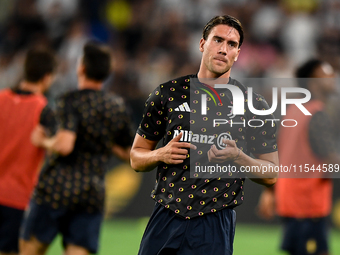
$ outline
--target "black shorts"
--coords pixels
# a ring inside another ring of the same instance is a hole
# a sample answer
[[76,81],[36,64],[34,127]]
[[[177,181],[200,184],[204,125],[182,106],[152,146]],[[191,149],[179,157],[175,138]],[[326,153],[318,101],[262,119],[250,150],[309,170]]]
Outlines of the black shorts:
[[328,252],[328,233],[327,218],[295,219],[297,218],[283,218],[284,232],[282,244],[280,249],[287,251],[292,255],[307,255],[320,254]]
[[24,211],[22,210],[12,208],[0,205],[0,252],[7,253],[18,253],[18,249],[19,231]]
[[156,203],[155,208],[149,221],[142,239],[138,255],[226,255],[231,255],[233,251],[233,245],[235,230],[236,214],[234,210],[230,209],[224,209],[215,213],[205,215],[188,220],[179,217],[173,212]]
[[100,212],[90,213],[80,209],[76,210],[71,210],[64,208],[54,209],[47,205],[39,205],[33,200],[32,200],[28,209],[25,213],[21,231],[20,234],[20,238],[27,240],[32,236],[36,237],[42,243],[50,244],[59,232],[63,237],[63,244],[65,248],[69,244],[77,245],[86,249],[91,253],[96,253],[98,249],[99,236],[101,223],[104,215]]

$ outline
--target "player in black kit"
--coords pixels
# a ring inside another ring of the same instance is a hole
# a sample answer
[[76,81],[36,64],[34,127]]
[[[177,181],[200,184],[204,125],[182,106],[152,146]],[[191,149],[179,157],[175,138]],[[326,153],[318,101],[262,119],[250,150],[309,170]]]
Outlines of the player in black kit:
[[129,150],[132,139],[130,123],[123,100],[119,97],[111,95],[102,90],[103,83],[110,73],[111,69],[111,55],[108,48],[98,43],[88,41],[83,48],[83,55],[78,66],[78,90],[69,92],[58,98],[57,103],[56,117],[59,131],[52,137],[46,137],[44,129],[37,127],[32,136],[32,142],[49,150],[51,153],[47,158],[40,174],[38,182],[23,221],[20,238],[20,255],[43,255],[58,233],[63,235],[64,255],[84,255],[96,253],[98,248],[100,228],[102,222],[105,192],[104,180],[105,176],[105,166],[113,153],[125,160],[129,159]]
[[[202,54],[200,69],[197,75],[189,75],[162,84],[155,89],[147,100],[143,118],[136,135],[131,152],[131,166],[138,171],[149,171],[157,167],[156,184],[151,197],[158,202],[146,228],[139,251],[139,255],[174,254],[182,255],[201,254],[211,254],[228,255],[232,254],[235,228],[235,211],[232,209],[243,202],[244,177],[231,172],[223,173],[215,178],[209,178],[209,173],[202,171],[204,165],[231,166],[238,169],[252,166],[260,168],[279,165],[275,135],[276,127],[272,116],[257,116],[251,113],[243,98],[244,114],[230,116],[230,125],[211,125],[212,116],[222,116],[234,106],[238,104],[230,92],[217,93],[214,84],[227,83],[243,93],[246,99],[247,90],[243,85],[230,77],[231,67],[238,57],[243,39],[243,31],[240,22],[232,16],[216,16],[209,21],[203,31],[203,37],[200,42],[200,50]],[[254,181],[265,186],[271,186],[276,182],[277,174],[270,172],[264,174],[255,172],[246,174]],[[269,108],[262,96],[252,93],[254,108],[263,110]],[[255,118],[264,125],[256,127],[239,125]],[[199,103],[200,98],[206,98],[208,107],[201,107]],[[163,138],[163,147],[156,149],[157,142]],[[249,156],[251,151],[255,158]]]

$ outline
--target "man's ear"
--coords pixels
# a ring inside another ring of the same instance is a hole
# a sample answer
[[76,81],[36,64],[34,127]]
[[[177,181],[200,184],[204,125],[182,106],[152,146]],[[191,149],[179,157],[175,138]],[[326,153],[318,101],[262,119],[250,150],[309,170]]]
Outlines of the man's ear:
[[79,63],[77,67],[77,75],[80,76],[84,75],[85,73],[85,66],[81,63]]
[[239,47],[238,52],[234,60],[236,62],[240,53],[240,49]]
[[54,82],[55,76],[53,73],[49,73],[51,74],[46,74],[42,79],[41,81],[43,85],[43,90],[46,91],[51,85]]
[[204,40],[206,39],[201,38],[200,42],[199,43],[199,50],[202,52],[204,52],[204,45],[206,41]]

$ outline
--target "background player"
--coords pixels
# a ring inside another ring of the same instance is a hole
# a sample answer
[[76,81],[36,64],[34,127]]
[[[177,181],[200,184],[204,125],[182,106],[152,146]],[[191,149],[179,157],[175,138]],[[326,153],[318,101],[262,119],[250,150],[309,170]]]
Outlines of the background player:
[[94,43],[87,43],[84,47],[83,54],[78,69],[78,86],[79,90],[68,93],[60,97],[57,103],[57,122],[59,127],[56,135],[51,138],[47,138],[41,127],[37,127],[32,136],[34,144],[42,146],[54,153],[48,159],[43,168],[29,208],[26,215],[22,228],[20,249],[22,255],[44,254],[59,231],[63,236],[63,243],[65,247],[65,254],[72,255],[88,254],[97,252],[99,233],[103,214],[105,165],[114,150],[119,156],[126,160],[129,158],[129,148],[132,138],[128,119],[123,102],[120,98],[107,94],[101,90],[103,82],[109,74],[111,69],[111,59],[109,50],[104,46]]
[[[331,213],[332,193],[332,184],[329,173],[323,173],[319,171],[313,171],[312,175],[304,174],[306,178],[293,178],[282,173],[275,186],[263,191],[259,203],[259,211],[261,216],[267,219],[274,218],[275,202],[277,214],[283,218],[284,232],[281,248],[293,255],[303,255],[312,254],[325,255],[329,253],[328,242],[328,234],[327,217]],[[325,110],[326,101],[335,91],[335,74],[332,67],[327,63],[317,59],[311,59],[303,64],[297,69],[296,74],[300,86],[308,89],[311,93],[312,99],[304,105],[313,116],[307,116],[303,114],[294,105],[289,108],[285,119],[298,119],[299,125],[293,128],[281,127],[278,139],[280,165],[303,165],[308,164],[315,167],[332,164],[339,163],[339,157],[336,151],[335,137],[332,122]]]
[[31,193],[37,180],[38,173],[37,172],[43,160],[44,152],[41,146],[35,146],[31,143],[30,138],[32,131],[39,124],[49,135],[53,132],[55,124],[53,113],[47,105],[47,101],[43,94],[50,86],[53,79],[53,74],[56,64],[54,56],[48,49],[33,49],[28,51],[26,57],[24,65],[24,78],[16,89],[7,89],[0,91],[0,139],[1,143],[0,152],[0,250],[1,254],[18,254],[18,247],[19,229],[24,210],[28,205]]

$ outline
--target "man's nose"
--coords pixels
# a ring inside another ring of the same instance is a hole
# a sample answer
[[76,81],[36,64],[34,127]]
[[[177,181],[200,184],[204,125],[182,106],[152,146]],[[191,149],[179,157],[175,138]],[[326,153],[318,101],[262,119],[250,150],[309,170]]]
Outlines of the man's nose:
[[226,54],[227,56],[227,43],[225,42],[224,41],[221,45],[220,49],[219,49],[218,53],[225,56]]

